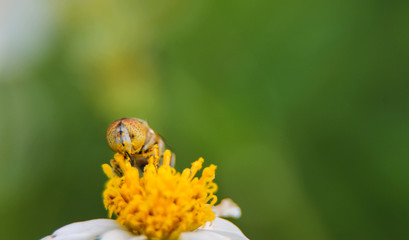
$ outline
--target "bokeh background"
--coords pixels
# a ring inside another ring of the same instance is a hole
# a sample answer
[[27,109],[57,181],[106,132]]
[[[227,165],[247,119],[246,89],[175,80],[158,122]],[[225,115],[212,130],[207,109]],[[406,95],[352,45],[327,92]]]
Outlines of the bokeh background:
[[105,129],[114,120],[124,117],[146,118],[152,128],[163,136],[177,155],[177,167],[180,171],[201,156],[218,166],[216,181],[219,185],[218,198],[232,197],[242,208],[242,218],[234,221],[250,239],[313,240],[359,239],[384,240],[409,238],[409,1],[370,1],[276,0],[243,1],[187,0],[124,1],[96,0],[83,1],[1,0],[0,5],[0,227],[1,239],[38,239],[71,222],[106,217],[101,195],[106,179],[100,166],[113,156],[105,141]]

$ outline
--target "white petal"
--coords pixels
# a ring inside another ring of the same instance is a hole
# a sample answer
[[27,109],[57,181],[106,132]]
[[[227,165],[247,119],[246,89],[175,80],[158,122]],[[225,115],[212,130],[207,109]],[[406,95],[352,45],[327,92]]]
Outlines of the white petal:
[[133,235],[124,229],[116,229],[109,231],[101,235],[100,240],[127,240],[131,239],[134,235]]
[[86,221],[73,223],[62,227],[57,230],[51,235],[44,238],[41,240],[95,240],[103,234],[109,231],[116,229],[122,230],[123,229],[116,221],[109,219],[97,219],[93,220]]
[[[206,225],[196,230],[195,233],[200,233],[202,234],[210,232],[213,233],[220,235],[224,237],[226,237],[222,239],[243,240],[249,239],[241,232],[239,228],[232,223],[224,219],[220,218],[216,218],[214,221],[206,223]],[[182,235],[185,234],[184,232]]]
[[208,222],[202,227],[198,229],[209,230],[213,230],[224,231],[241,233],[242,234],[241,230],[235,225],[229,221],[225,219],[221,218],[214,218],[216,219],[211,222]]
[[208,239],[217,240],[227,240],[230,238],[227,238],[220,234],[209,231],[196,231],[194,232],[186,232],[182,233],[179,239],[180,240],[210,240]]
[[237,204],[231,199],[223,199],[220,204],[217,205],[212,207],[213,212],[216,214],[216,217],[226,217],[239,218],[241,215],[241,210]]

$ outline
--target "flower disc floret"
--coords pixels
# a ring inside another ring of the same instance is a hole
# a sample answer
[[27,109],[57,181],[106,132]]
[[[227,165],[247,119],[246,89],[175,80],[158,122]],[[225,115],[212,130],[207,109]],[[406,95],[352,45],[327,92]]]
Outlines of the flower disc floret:
[[135,234],[140,235],[144,235],[151,239],[177,239],[182,232],[191,231],[195,230],[207,222],[215,219],[215,215],[212,210],[212,206],[216,203],[217,198],[214,194],[217,189],[217,185],[213,181],[215,177],[215,173],[216,165],[211,165],[203,169],[201,178],[195,177],[196,173],[202,168],[203,158],[193,162],[191,168],[187,168],[181,173],[177,172],[174,168],[170,166],[171,154],[168,149],[163,156],[163,164],[158,166],[159,161],[158,156],[151,157],[148,164],[145,168],[141,178],[138,169],[132,166],[122,154],[117,153],[114,157],[115,166],[119,166],[122,174],[118,175],[110,165],[104,164],[103,169],[109,179],[106,184],[106,188],[103,194],[103,198],[105,207],[108,211],[111,218],[114,213],[119,223]]

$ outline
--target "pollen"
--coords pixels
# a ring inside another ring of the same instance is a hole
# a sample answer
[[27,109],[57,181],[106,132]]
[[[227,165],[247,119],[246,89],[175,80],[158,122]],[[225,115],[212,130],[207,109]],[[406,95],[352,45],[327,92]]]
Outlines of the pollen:
[[[217,202],[216,194],[217,186],[214,182],[216,166],[212,165],[203,169],[201,178],[195,176],[202,167],[203,157],[192,163],[191,168],[186,168],[180,173],[170,166],[171,158],[171,152],[167,149],[163,156],[162,165],[159,166],[159,158],[157,154],[150,158],[141,176],[137,168],[133,167],[128,160],[121,153],[116,153],[112,161],[113,167],[107,164],[102,165],[103,170],[109,179],[103,194],[103,200],[110,217],[116,216],[116,220],[130,231],[137,235],[144,235],[149,239],[177,239],[181,233],[195,230],[207,222],[215,219],[215,215],[212,210],[212,206]],[[114,168],[120,168],[121,174],[115,174],[119,171]]]

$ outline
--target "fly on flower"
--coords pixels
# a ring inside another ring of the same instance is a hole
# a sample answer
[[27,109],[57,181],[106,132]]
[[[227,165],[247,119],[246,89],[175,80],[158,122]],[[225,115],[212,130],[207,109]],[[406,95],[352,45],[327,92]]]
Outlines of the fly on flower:
[[[165,144],[161,136],[152,129],[149,126],[146,121],[135,118],[123,118],[113,122],[108,128],[106,136],[109,147],[114,151],[123,155],[129,160],[132,166],[135,166],[142,171],[151,156],[158,155],[162,158],[165,148]],[[174,166],[175,158],[174,154],[172,152],[171,166]],[[118,175],[121,175],[120,168],[116,167],[114,169]],[[110,163],[115,166],[116,166],[116,163]]]
[[64,226],[41,240],[148,240],[195,240],[200,239],[249,240],[237,226],[220,217],[240,217],[242,210],[230,199],[222,200],[220,204],[216,206],[217,198],[216,193],[218,186],[214,183],[216,166],[212,164],[201,171],[204,159],[202,158],[192,163],[191,167],[179,172],[174,168],[174,155],[169,150],[165,150],[162,138],[151,129],[144,120],[125,118],[113,122],[108,129],[107,134],[108,145],[116,152],[110,163],[101,165],[108,178],[103,195],[103,201],[109,217],[117,220],[105,219],[98,219],[74,223]]

